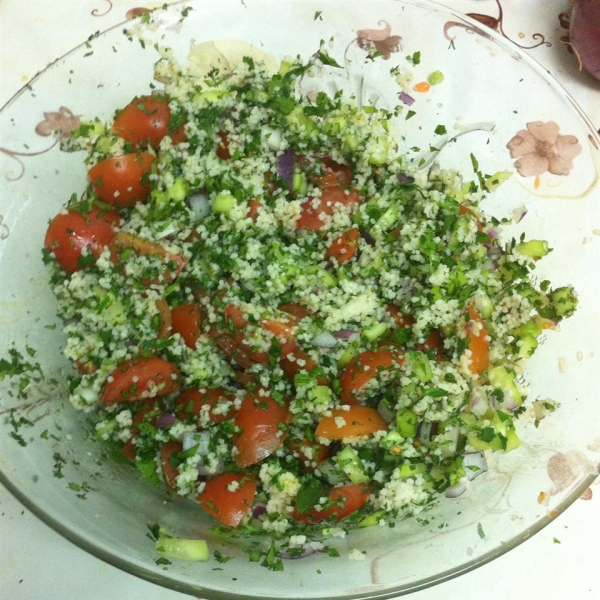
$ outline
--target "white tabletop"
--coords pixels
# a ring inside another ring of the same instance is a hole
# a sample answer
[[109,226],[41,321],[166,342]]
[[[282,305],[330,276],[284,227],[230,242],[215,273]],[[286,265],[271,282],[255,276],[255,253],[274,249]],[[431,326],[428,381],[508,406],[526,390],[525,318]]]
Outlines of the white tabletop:
[[[597,541],[600,537],[600,488],[598,479],[589,491],[567,511],[536,536],[494,562],[454,580],[409,596],[415,600],[503,600],[507,598],[535,600],[600,599],[599,555]],[[3,598],[61,600],[83,596],[90,600],[119,598],[175,600],[185,596],[131,576],[91,556],[64,539],[32,515],[4,488],[0,487],[0,579]],[[124,20],[129,9],[142,6],[153,8],[164,3],[123,0],[0,0],[0,105],[4,104],[19,88],[50,62],[87,38],[91,34]],[[560,25],[559,14],[569,9],[570,0],[440,0],[445,4],[466,13],[476,13],[502,19],[497,28],[524,47],[547,41],[527,51],[545,66],[566,88],[582,107],[596,127],[600,129],[600,83],[577,71],[576,63],[560,39],[568,33]]]

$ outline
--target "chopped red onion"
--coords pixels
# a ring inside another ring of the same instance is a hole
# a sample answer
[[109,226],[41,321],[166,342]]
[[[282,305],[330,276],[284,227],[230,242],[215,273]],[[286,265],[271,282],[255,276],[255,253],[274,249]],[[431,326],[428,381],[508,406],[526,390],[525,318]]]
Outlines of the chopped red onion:
[[378,404],[377,411],[378,413],[386,423],[390,423],[394,420],[395,416],[395,412],[390,409],[385,403],[381,402]]
[[322,332],[314,337],[312,341],[313,345],[320,348],[333,348],[337,343],[336,338],[331,334],[327,332]]
[[338,331],[337,331],[332,334],[335,338],[345,340],[350,340],[354,336],[358,335],[358,333],[352,330],[348,329],[343,329]]
[[466,483],[459,483],[455,485],[446,489],[445,494],[446,498],[457,498],[463,494],[466,490]]
[[253,518],[257,518],[267,513],[266,505],[262,504],[258,504],[256,505],[255,505],[252,511]]
[[398,95],[398,96],[401,102],[410,107],[414,104],[415,100],[413,97],[408,94],[404,92],[403,92]]
[[200,220],[207,216],[211,211],[211,207],[209,199],[206,194],[197,193],[192,195],[188,198],[188,202],[196,220]]
[[399,173],[397,176],[397,179],[399,183],[413,183],[414,181],[414,177],[410,176],[407,175],[403,173]]
[[286,183],[291,190],[293,186],[294,168],[294,155],[293,150],[290,148],[277,158],[277,171],[279,175]]
[[519,405],[515,399],[510,392],[504,391],[502,401],[498,403],[498,408],[511,412],[515,410]]
[[483,389],[479,388],[475,388],[471,393],[469,400],[469,406],[472,413],[478,417],[483,416],[489,410],[489,406],[488,402],[487,395]]
[[177,421],[176,416],[172,413],[165,412],[161,414],[156,418],[155,423],[155,427],[161,428],[168,427],[172,425]]
[[497,238],[500,234],[500,232],[499,230],[494,228],[490,228],[487,232],[488,237],[493,240],[493,239]]
[[569,34],[571,46],[578,59],[581,68],[585,69],[590,75],[600,81],[600,3],[596,0],[578,0],[573,7],[570,19]]
[[528,212],[527,208],[523,205],[521,205],[512,211],[512,218],[514,223],[520,223],[522,219],[526,216]]
[[279,555],[282,559],[290,560],[294,560],[298,559],[305,558],[317,552],[314,548],[308,548],[304,547],[302,553],[291,553],[287,550],[280,552]]
[[476,453],[469,453],[464,455],[462,465],[468,479],[472,480],[488,470],[487,462],[483,452],[478,452]]
[[361,238],[369,245],[374,245],[375,241],[369,232],[361,230],[360,233]]

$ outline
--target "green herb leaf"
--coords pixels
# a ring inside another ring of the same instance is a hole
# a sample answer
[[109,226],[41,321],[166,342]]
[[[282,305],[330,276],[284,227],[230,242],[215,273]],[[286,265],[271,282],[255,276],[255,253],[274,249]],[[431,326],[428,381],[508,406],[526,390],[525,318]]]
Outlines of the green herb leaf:
[[297,495],[297,509],[299,513],[304,513],[317,504],[320,498],[323,496],[324,488],[321,482],[316,479],[310,479],[307,483],[303,484]]

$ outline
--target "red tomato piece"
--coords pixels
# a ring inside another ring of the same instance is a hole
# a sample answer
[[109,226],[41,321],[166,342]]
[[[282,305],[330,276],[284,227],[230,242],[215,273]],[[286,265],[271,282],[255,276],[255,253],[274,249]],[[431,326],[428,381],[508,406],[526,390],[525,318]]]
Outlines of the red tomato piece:
[[223,160],[227,160],[231,159],[231,156],[229,148],[229,142],[228,135],[223,132],[219,132],[218,137],[219,135],[220,141],[217,148],[216,154],[219,158]]
[[314,507],[306,513],[299,513],[296,509],[292,515],[295,520],[303,522],[319,522],[329,518],[332,518],[338,521],[358,510],[367,503],[371,492],[369,488],[361,484],[350,484],[331,489],[329,493],[327,502],[321,511]]
[[489,366],[489,348],[488,331],[484,320],[474,308],[469,307],[468,312],[470,319],[466,326],[467,330],[468,348],[471,352],[469,370],[474,374],[480,374]]
[[304,471],[311,472],[315,470],[315,465],[317,466],[328,457],[329,447],[323,444],[316,442],[312,442],[307,439],[302,440],[292,440],[289,444],[289,448],[293,456],[299,458],[300,462],[300,466]]
[[325,157],[321,159],[325,169],[325,172],[320,181],[321,187],[337,186],[344,187],[348,187],[352,181],[352,173],[350,167],[346,165],[343,165],[334,161],[330,157]]
[[256,483],[254,478],[250,475],[238,473],[224,473],[207,481],[204,490],[198,495],[198,500],[205,511],[227,526],[236,527],[243,521],[252,505],[256,492]]
[[172,329],[172,313],[170,308],[167,302],[164,298],[161,298],[156,301],[156,305],[159,313],[160,322],[158,334],[158,339],[165,339],[169,337],[171,333]]
[[357,251],[358,241],[360,237],[360,233],[358,228],[354,228],[344,232],[334,240],[327,250],[325,257],[329,260],[335,258],[340,266],[354,257]]
[[382,347],[375,351],[368,350],[355,357],[345,368],[340,377],[340,384],[341,390],[340,397],[342,401],[347,404],[358,404],[360,392],[369,382],[383,373],[396,369],[403,364],[404,360],[397,351],[392,348],[386,347]]
[[235,417],[235,424],[241,430],[233,434],[233,442],[238,451],[235,457],[236,462],[240,468],[245,468],[259,462],[277,450],[282,444],[287,434],[286,429],[281,427],[291,421],[291,415],[287,406],[281,406],[268,394],[262,397],[259,392],[249,392],[244,399],[242,404]]
[[101,161],[91,168],[88,173],[88,178],[91,183],[94,193],[104,202],[121,207],[132,207],[138,202],[146,200],[150,193],[149,175],[156,157],[146,152],[142,152],[107,158]]
[[416,344],[418,349],[427,354],[430,350],[435,349],[436,353],[435,358],[437,362],[441,362],[443,355],[443,340],[440,333],[437,329],[431,328],[429,334],[424,343],[420,344]]
[[[289,379],[293,380],[295,375],[301,371],[305,371],[309,374],[320,365],[303,350],[297,345],[292,351],[286,354],[282,354],[279,363],[284,373]],[[328,385],[328,379],[324,376],[320,376],[317,380],[318,385]],[[303,365],[298,364],[298,360],[303,361]],[[292,354],[294,361],[288,357]]]
[[204,406],[209,406],[209,418],[212,423],[217,423],[230,418],[235,414],[235,409],[233,405],[229,408],[227,412],[215,414],[212,410],[219,401],[223,399],[233,402],[235,398],[234,394],[229,391],[222,388],[216,388],[203,391],[197,388],[183,390],[174,402],[177,408],[175,414],[182,421],[189,421],[190,415],[199,415],[202,411]]
[[246,316],[244,309],[238,305],[230,304],[225,308],[224,313],[224,319],[232,323],[235,328],[242,328],[246,326],[250,323]]
[[180,124],[175,128],[168,128],[171,116],[168,99],[163,96],[144,96],[134,98],[116,117],[112,128],[112,132],[124,139],[135,147],[141,147],[149,145],[156,149],[164,137],[170,135],[174,145],[185,141],[184,124]]
[[242,371],[234,371],[234,377],[238,383],[245,387],[249,387],[258,383],[256,378],[253,374]]
[[255,199],[251,199],[248,203],[248,209],[247,218],[250,218],[254,222],[256,222],[258,215],[258,210],[264,205],[260,201]]
[[179,469],[171,463],[171,457],[175,454],[181,452],[183,449],[181,442],[170,441],[162,444],[160,452],[161,458],[161,463],[165,484],[168,492],[171,494],[175,487],[176,479],[179,474]]
[[296,303],[285,303],[280,305],[279,305],[278,309],[283,312],[289,314],[299,320],[301,320],[315,314],[310,310],[300,304]]
[[89,213],[83,214],[75,210],[70,210],[65,214],[58,214],[51,221],[46,234],[44,245],[47,250],[51,251],[62,268],[68,273],[72,273],[89,264],[87,259],[79,261],[84,248],[89,248],[93,263],[105,247],[110,244],[115,235],[114,227],[121,224],[120,215],[115,211],[102,211],[94,206]]
[[388,303],[387,307],[388,311],[391,315],[397,327],[402,328],[408,327],[412,327],[415,323],[415,321],[412,317],[402,314],[397,306]]
[[[125,444],[123,450],[123,455],[130,460],[135,460],[137,454],[135,449],[134,438],[139,434],[139,425],[147,420],[146,418],[149,413],[158,413],[162,408],[157,401],[145,404],[135,412],[131,429],[132,436]],[[154,419],[149,419],[148,422],[154,425]]]
[[[321,418],[315,432],[316,437],[334,440],[351,439],[366,435],[370,435],[378,431],[387,430],[387,424],[378,413],[376,409],[360,405],[351,405],[348,410],[338,409],[332,409],[332,415]],[[339,427],[340,418],[346,423]]]
[[211,332],[209,333],[209,337],[213,338],[221,350],[242,369],[248,369],[254,364],[253,360],[242,350],[243,333],[239,332],[234,336],[217,332],[216,328],[211,328]]
[[314,199],[310,197],[302,206],[302,212],[296,223],[296,228],[302,228],[314,231],[321,229],[324,225],[321,216],[328,215],[332,215],[338,207],[354,207],[363,201],[356,190],[350,190],[347,194],[343,187],[334,186],[323,188],[321,196],[313,207]]
[[129,360],[118,366],[112,373],[104,388],[100,397],[100,402],[109,405],[122,402],[130,402],[143,399],[149,399],[174,392],[179,389],[179,371],[175,365],[157,357],[145,358],[141,357]]
[[172,333],[179,333],[188,347],[194,350],[201,332],[200,327],[202,319],[202,314],[201,307],[197,304],[185,304],[174,308],[171,312],[172,318]]
[[294,320],[288,317],[284,318],[286,319],[278,320],[266,318],[261,318],[259,322],[264,329],[272,333],[277,339],[281,346],[281,356],[285,356],[291,352],[296,346],[296,338],[295,333],[298,328],[298,323]]
[[[175,280],[180,274],[189,261],[189,258],[183,254],[175,254],[167,252],[165,248],[159,244],[150,241],[138,236],[123,232],[118,232],[109,245],[111,252],[111,259],[113,263],[117,264],[121,263],[121,254],[125,249],[130,249],[139,254],[155,257],[161,257],[166,262],[174,263],[175,267],[171,270],[163,273],[162,277],[169,282]],[[157,282],[157,280],[149,281],[143,279],[142,283],[147,286]]]

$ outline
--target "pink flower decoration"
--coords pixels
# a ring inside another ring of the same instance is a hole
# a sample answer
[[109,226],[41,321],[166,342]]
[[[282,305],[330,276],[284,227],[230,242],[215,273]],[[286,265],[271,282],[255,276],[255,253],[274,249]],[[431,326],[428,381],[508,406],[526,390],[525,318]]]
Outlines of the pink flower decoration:
[[61,106],[58,112],[44,112],[44,120],[39,123],[35,128],[35,132],[39,135],[46,137],[56,133],[59,142],[68,138],[72,132],[80,126],[80,117],[74,115],[67,107]]
[[511,158],[517,159],[514,165],[519,174],[525,177],[536,176],[549,172],[555,175],[568,176],[573,167],[573,159],[581,153],[582,148],[575,136],[569,135],[559,135],[559,126],[553,121],[545,123],[537,121],[526,124],[527,129],[519,131],[507,144]]
[[384,55],[384,59],[389,59],[392,52],[398,52],[400,47],[401,40],[400,36],[391,36],[391,27],[386,21],[379,21],[378,24],[383,25],[383,29],[365,29],[357,31],[358,44],[361,49],[368,51],[373,44],[377,51]]

